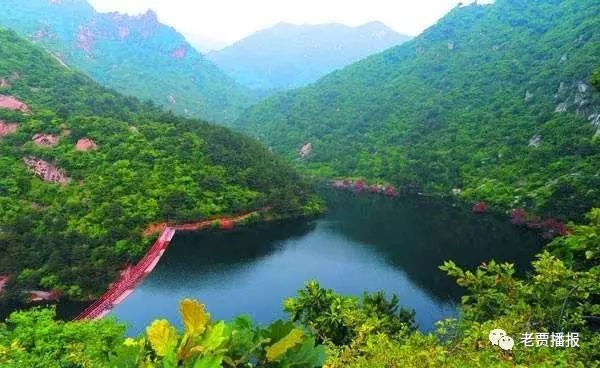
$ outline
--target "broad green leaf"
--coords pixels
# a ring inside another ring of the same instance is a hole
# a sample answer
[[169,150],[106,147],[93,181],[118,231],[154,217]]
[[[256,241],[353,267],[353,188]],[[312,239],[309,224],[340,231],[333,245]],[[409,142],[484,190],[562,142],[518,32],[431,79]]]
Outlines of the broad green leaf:
[[226,327],[225,322],[221,321],[220,322],[210,328],[210,329],[202,341],[201,345],[205,352],[209,352],[217,350],[223,343],[226,339],[226,336],[224,332]]
[[271,323],[267,328],[263,329],[260,333],[262,337],[271,339],[271,341],[277,341],[281,339],[290,333],[296,326],[291,322],[285,322],[281,320],[276,321]]
[[325,347],[321,345],[319,346],[315,346],[315,339],[311,337],[304,340],[300,346],[291,351],[286,355],[285,360],[286,361],[281,364],[290,367],[297,367],[310,368],[321,367],[324,363],[326,359],[326,354]]
[[223,360],[223,356],[211,356],[207,357],[204,357],[197,359],[193,367],[194,368],[220,368]]
[[170,351],[169,351],[167,355],[163,358],[162,363],[162,367],[165,368],[177,368],[178,366],[178,361],[176,352],[174,350]]
[[287,351],[295,346],[301,342],[303,338],[303,331],[299,329],[293,329],[290,333],[283,338],[272,345],[266,348],[266,356],[268,361],[271,362],[275,361],[281,358]]

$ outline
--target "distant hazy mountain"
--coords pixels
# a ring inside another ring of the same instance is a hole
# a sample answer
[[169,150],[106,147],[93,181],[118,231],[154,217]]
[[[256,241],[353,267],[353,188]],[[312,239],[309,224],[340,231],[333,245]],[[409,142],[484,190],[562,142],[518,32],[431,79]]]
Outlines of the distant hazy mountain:
[[262,30],[222,50],[209,53],[207,57],[241,84],[256,89],[286,89],[305,85],[315,81],[329,72],[343,67],[368,56],[409,40],[409,36],[401,35],[379,22],[373,22],[357,27],[351,27],[339,24],[311,25],[297,25],[282,23],[268,29]]
[[252,102],[249,92],[228,77],[187,43],[184,37],[172,28],[160,23],[153,12],[138,16],[131,16],[115,13],[99,13],[84,0],[1,0],[0,5],[0,26],[13,29],[30,40],[43,45],[65,64],[83,71],[101,83],[124,93],[151,100],[181,114],[197,116],[214,121],[228,121],[233,119],[240,110]]

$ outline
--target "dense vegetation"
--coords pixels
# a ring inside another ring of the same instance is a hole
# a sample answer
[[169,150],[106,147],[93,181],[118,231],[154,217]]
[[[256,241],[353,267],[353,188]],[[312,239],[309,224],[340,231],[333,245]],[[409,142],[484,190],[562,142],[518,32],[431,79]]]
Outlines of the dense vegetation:
[[372,22],[356,27],[350,27],[342,24],[300,25],[280,23],[270,28],[259,31],[221,50],[210,52],[207,57],[238,82],[250,88],[267,91],[293,88],[306,85],[335,70],[346,66],[363,58],[406,41],[410,38],[397,33],[380,22]]
[[[258,138],[300,166],[322,176],[361,176],[373,181],[387,181],[400,186],[408,185],[429,193],[448,194],[453,188],[461,189],[464,198],[487,201],[506,208],[524,207],[551,215],[579,219],[592,207],[600,205],[600,124],[600,95],[588,86],[592,72],[600,63],[600,2],[592,0],[539,0],[533,1],[497,0],[494,4],[459,6],[421,35],[409,42],[330,74],[311,86],[273,96],[258,103],[236,123],[240,129]],[[305,143],[312,143],[312,156],[298,159],[298,152]]]
[[185,332],[181,333],[166,320],[156,320],[147,328],[145,336],[135,339],[123,337],[124,328],[111,319],[94,322],[66,323],[53,321],[53,310],[38,310],[14,313],[7,321],[7,326],[0,326],[0,364],[4,367],[96,367],[109,368],[160,367],[168,368],[183,367],[206,368],[232,367],[291,367],[306,368],[321,367],[325,358],[324,346],[315,346],[315,339],[304,329],[297,327],[292,322],[276,321],[266,327],[255,326],[248,317],[242,316],[228,323],[223,321],[213,322],[202,304],[194,300],[187,299],[180,302],[180,311]]
[[[361,298],[341,296],[311,281],[294,297],[283,302],[291,321],[278,321],[265,328],[255,327],[247,317],[239,317],[228,323],[211,322],[203,307],[194,301],[184,300],[180,307],[186,332],[181,334],[165,320],[156,320],[147,329],[145,334],[134,339],[123,337],[124,328],[111,319],[79,322],[57,322],[52,311],[40,310],[14,313],[0,328],[0,365],[8,367],[178,367],[318,367],[327,357],[323,366],[328,368],[465,367],[593,367],[600,365],[598,322],[600,314],[600,209],[595,209],[587,215],[589,225],[574,226],[572,235],[557,239],[533,261],[533,275],[524,279],[516,277],[514,265],[491,262],[482,265],[475,271],[464,271],[449,260],[441,268],[469,291],[462,299],[460,317],[439,322],[435,333],[425,334],[415,331],[412,313],[398,307],[398,298],[387,299],[382,293],[366,294]],[[522,333],[579,333],[578,347],[542,346],[524,346],[520,341]],[[510,352],[490,344],[488,337],[491,329],[502,328],[515,339],[515,346]]]
[[[305,182],[284,162],[250,139],[218,127],[178,117],[101,87],[83,75],[61,66],[43,50],[35,47],[11,32],[0,31],[0,76],[10,84],[0,89],[0,95],[13,95],[30,106],[31,114],[0,109],[0,120],[20,124],[17,131],[0,139],[0,274],[11,274],[11,290],[56,289],[73,298],[81,298],[102,291],[124,263],[136,261],[145,250],[151,239],[142,238],[142,230],[151,222],[196,220],[222,214],[230,214],[269,206],[275,215],[295,215],[320,209]],[[24,158],[32,156],[44,160],[62,170],[71,180],[67,186],[39,180],[25,165]],[[39,147],[31,139],[38,133],[53,134],[60,140],[55,147]],[[75,151],[75,143],[82,137],[92,138],[98,149],[85,152]]]
[[[459,7],[416,40],[328,76],[316,85],[270,99],[250,112],[242,127],[269,142],[277,150],[293,158],[301,144],[312,142],[313,156],[297,164],[322,176],[363,176],[442,194],[461,187],[463,196],[580,220],[569,225],[570,235],[554,239],[533,261],[530,275],[519,277],[514,265],[488,262],[469,272],[449,260],[439,267],[468,291],[461,300],[459,318],[440,321],[434,334],[416,331],[412,313],[400,307],[398,298],[376,293],[355,297],[341,296],[313,281],[282,305],[290,318],[261,328],[242,316],[230,322],[213,322],[199,302],[184,299],[180,306],[184,328],[179,331],[166,320],[155,320],[141,337],[125,338],[123,326],[114,321],[56,322],[53,310],[14,312],[0,328],[0,367],[326,367],[330,368],[445,367],[600,367],[600,197],[598,120],[600,96],[589,85],[599,88],[600,4],[592,0],[497,0],[494,5]],[[10,32],[0,31],[0,77],[10,82],[0,93],[15,96],[31,105],[32,115],[0,110],[0,120],[21,124],[18,130],[0,141],[0,268],[13,274],[11,291],[35,287],[58,288],[74,299],[102,290],[124,262],[136,260],[149,241],[139,235],[147,223],[167,219],[180,221],[268,206],[279,216],[317,211],[319,206],[303,181],[293,170],[249,139],[200,122],[179,118],[105,89],[70,70]],[[49,184],[34,177],[22,162],[26,156],[35,156],[61,167],[72,180],[68,185]],[[531,348],[521,343],[522,333],[567,333],[578,332],[577,347],[538,346],[534,336]],[[500,327],[516,340],[510,352],[489,344],[488,333]],[[35,133],[53,133],[62,138],[54,148],[40,148],[30,141]],[[86,152],[74,151],[75,142],[82,137],[92,138],[99,148]]]
[[0,27],[11,28],[23,36],[47,48],[68,65],[84,72],[102,84],[123,93],[152,101],[182,115],[198,117],[211,121],[224,122],[234,119],[240,111],[254,101],[252,94],[236,83],[191,46],[182,35],[172,28],[160,23],[152,11],[138,17],[114,13],[99,13],[85,0],[63,0],[59,1],[37,0],[3,0],[0,15]]
[[590,79],[593,86],[599,90],[600,90],[600,68],[593,73],[591,79]]

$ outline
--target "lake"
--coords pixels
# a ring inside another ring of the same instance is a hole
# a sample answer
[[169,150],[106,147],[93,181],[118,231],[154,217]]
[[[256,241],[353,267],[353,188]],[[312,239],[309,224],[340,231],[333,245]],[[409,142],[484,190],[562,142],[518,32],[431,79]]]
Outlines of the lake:
[[521,273],[526,272],[534,254],[540,249],[543,243],[535,233],[515,227],[505,216],[491,214],[475,215],[468,209],[443,202],[419,197],[401,197],[392,199],[381,196],[330,191],[326,194],[328,213],[316,219],[260,224],[224,233],[215,231],[178,234],[154,271],[125,301],[113,310],[112,315],[129,324],[129,334],[138,334],[156,317],[179,322],[178,301],[188,297],[197,299],[206,305],[214,319],[229,319],[238,314],[249,314],[257,322],[266,323],[286,316],[282,309],[283,299],[292,296],[309,280],[316,279],[325,287],[346,295],[359,295],[364,291],[384,290],[388,295],[397,294],[403,306],[415,310],[418,327],[424,331],[433,330],[435,321],[456,315],[456,306],[462,291],[453,280],[437,269],[442,262],[451,259],[460,266],[472,268],[489,259],[514,262]]

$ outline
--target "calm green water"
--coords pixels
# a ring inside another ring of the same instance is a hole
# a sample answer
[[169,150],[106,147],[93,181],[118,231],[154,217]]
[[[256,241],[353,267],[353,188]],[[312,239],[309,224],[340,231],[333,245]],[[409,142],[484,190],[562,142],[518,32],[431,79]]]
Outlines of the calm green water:
[[421,330],[432,330],[434,321],[456,314],[455,306],[461,290],[437,268],[444,260],[452,259],[461,266],[472,267],[490,259],[515,262],[525,272],[533,255],[542,245],[535,234],[513,227],[506,218],[491,215],[477,216],[464,209],[454,208],[446,204],[418,198],[389,199],[378,196],[359,196],[344,192],[330,192],[328,196],[329,213],[318,219],[257,226],[227,233],[210,232],[177,235],[172,244],[155,270],[131,296],[113,310],[112,314],[130,325],[129,333],[138,334],[152,319],[163,318],[178,321],[177,304],[180,299],[190,297],[202,300],[216,319],[228,319],[245,312],[261,323],[285,317],[281,307],[283,299],[293,295],[308,279],[317,279],[324,286],[345,294],[359,295],[363,291],[385,290],[388,294],[397,293],[404,306],[414,309]]

